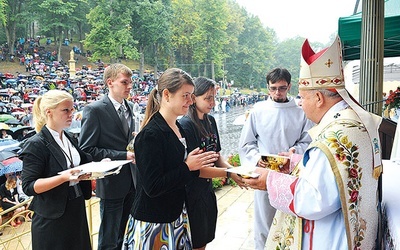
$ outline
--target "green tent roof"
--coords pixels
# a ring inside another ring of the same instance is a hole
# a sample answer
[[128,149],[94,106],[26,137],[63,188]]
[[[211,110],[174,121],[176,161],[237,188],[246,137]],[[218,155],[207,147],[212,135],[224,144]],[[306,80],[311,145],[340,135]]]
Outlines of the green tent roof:
[[[353,60],[360,59],[360,51],[361,43],[360,39],[361,35],[361,18],[362,14],[361,11],[356,14],[347,17],[343,17],[339,18],[339,22],[338,33],[340,37],[342,42],[343,54],[344,60]],[[400,0],[385,0],[385,18],[384,45],[384,57],[393,57],[400,56]]]

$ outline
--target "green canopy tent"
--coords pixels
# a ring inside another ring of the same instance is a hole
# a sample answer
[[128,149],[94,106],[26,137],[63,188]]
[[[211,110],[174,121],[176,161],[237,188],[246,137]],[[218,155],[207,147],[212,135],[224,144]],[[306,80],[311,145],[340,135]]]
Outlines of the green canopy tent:
[[[344,60],[355,60],[360,59],[361,37],[361,22],[362,14],[360,9],[356,14],[346,17],[339,18],[338,25],[338,33],[341,39],[343,51],[343,56]],[[385,0],[385,10],[384,51],[384,57],[393,57],[400,56],[400,0]]]

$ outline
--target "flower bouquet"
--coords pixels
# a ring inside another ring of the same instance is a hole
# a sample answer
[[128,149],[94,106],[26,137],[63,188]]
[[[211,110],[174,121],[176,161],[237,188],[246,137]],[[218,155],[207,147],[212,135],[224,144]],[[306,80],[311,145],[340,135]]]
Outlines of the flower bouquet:
[[385,101],[384,107],[384,111],[387,111],[388,117],[392,118],[397,115],[397,110],[400,109],[400,87],[399,87],[394,91],[390,90],[389,95]]
[[385,101],[385,107],[389,109],[396,108],[394,109],[400,108],[400,87],[398,87],[395,91],[391,91],[390,90],[389,95]]

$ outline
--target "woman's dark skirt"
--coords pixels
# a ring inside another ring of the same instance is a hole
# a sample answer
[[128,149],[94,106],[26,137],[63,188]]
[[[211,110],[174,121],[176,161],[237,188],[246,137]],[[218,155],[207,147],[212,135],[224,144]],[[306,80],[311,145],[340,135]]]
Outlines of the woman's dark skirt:
[[68,201],[66,206],[65,213],[60,218],[54,219],[47,219],[35,214],[33,215],[32,222],[32,228],[31,232],[32,238],[32,250],[45,250],[49,249],[54,250],[87,250],[91,249],[90,239],[84,199],[82,195],[79,197]]

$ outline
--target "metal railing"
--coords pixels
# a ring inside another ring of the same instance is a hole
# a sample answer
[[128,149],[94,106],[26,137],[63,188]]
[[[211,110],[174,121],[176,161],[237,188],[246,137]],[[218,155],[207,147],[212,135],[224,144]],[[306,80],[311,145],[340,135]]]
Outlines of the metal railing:
[[[21,207],[26,206],[31,202],[31,198],[20,203],[6,210],[3,210],[0,214],[3,222],[0,226],[0,231],[2,234],[0,237],[0,243],[1,249],[31,249],[31,240],[30,234],[31,230],[30,223],[33,213],[31,210],[27,209],[16,214],[14,214],[14,210]],[[17,219],[25,221],[21,224],[18,225],[14,223],[18,220]]]
[[[1,211],[0,215],[2,219],[2,223],[0,226],[0,231],[2,234],[0,237],[0,249],[5,250],[28,250],[32,249],[31,232],[31,220],[33,213],[29,208],[14,215],[14,210],[23,206],[27,206],[31,202],[32,198],[31,198],[23,202],[6,210]],[[86,209],[88,220],[89,231],[91,239],[92,249],[96,249],[97,245],[98,229],[100,224],[99,207],[99,199],[95,197],[90,198],[92,199],[86,201]],[[15,225],[15,222],[18,218],[23,220],[24,222],[20,224]]]

